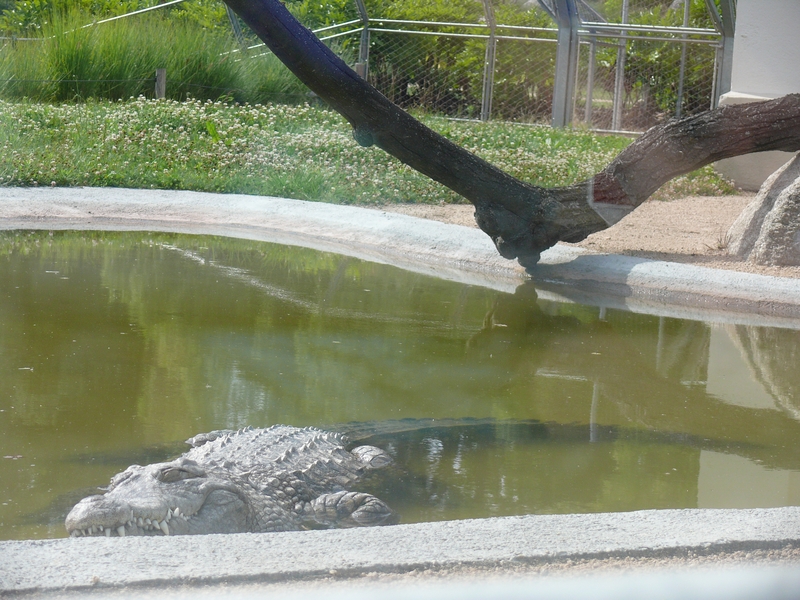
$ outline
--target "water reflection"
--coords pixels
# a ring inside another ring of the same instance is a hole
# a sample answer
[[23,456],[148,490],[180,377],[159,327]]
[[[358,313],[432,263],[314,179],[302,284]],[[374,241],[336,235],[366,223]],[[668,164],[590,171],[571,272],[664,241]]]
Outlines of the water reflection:
[[[76,233],[11,233],[0,236],[0,452],[4,497],[0,499],[0,538],[62,535],[61,518],[73,496],[100,484],[130,464],[180,453],[180,441],[205,430],[277,423],[350,428],[357,436],[376,436],[396,454],[395,476],[375,482],[378,497],[395,498],[405,521],[505,514],[723,505],[733,498],[753,506],[800,501],[798,331],[744,326],[719,326],[540,300],[531,284],[507,294],[446,282],[334,255],[246,241],[171,235]],[[741,483],[729,490],[730,476]]]
[[[796,368],[800,338],[800,331],[748,326],[710,326],[704,323],[613,312],[582,318],[558,313],[566,307],[538,302],[534,284],[525,284],[513,295],[499,295],[485,319],[483,329],[471,339],[467,347],[482,358],[492,357],[514,366],[505,384],[512,386],[532,373],[535,384],[548,379],[584,383],[584,407],[590,403],[588,414],[575,415],[575,422],[613,423],[651,431],[675,432],[741,445],[741,454],[767,467],[797,469],[800,464],[800,443],[792,439],[800,424],[795,404],[800,386],[800,371]],[[772,400],[769,406],[755,407],[736,402],[740,391],[727,380],[744,375],[751,386]],[[564,406],[551,406],[536,415],[544,421],[564,422]],[[728,356],[714,339],[723,336],[737,344],[741,352]],[[776,437],[787,441],[777,452],[774,444]]]

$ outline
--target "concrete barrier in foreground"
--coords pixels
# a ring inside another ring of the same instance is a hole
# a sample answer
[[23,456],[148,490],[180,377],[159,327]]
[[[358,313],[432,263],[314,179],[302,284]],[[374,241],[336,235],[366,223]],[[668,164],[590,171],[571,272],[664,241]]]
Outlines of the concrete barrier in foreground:
[[0,590],[30,592],[127,587],[163,588],[167,586],[306,580],[328,576],[353,577],[372,572],[407,573],[416,570],[472,566],[502,570],[507,566],[576,558],[679,556],[690,551],[702,553],[800,546],[800,507],[736,510],[690,509],[571,515],[537,515],[390,526],[373,528],[278,533],[164,537],[78,538],[1,542],[0,547]]

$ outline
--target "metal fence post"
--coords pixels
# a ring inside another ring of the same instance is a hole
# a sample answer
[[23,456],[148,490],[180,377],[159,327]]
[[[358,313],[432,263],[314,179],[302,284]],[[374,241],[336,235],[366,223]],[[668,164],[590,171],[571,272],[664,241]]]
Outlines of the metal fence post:
[[552,127],[567,127],[572,123],[578,58],[578,29],[580,24],[578,12],[575,0],[554,0],[553,6],[558,28],[558,43],[555,68],[556,72],[553,93],[553,104]]
[[715,65],[715,74],[711,102],[711,108],[716,108],[720,96],[730,91],[731,87],[732,58],[733,52],[735,24],[735,7],[732,0],[720,0],[721,17],[713,0],[706,0],[707,7],[717,30],[722,34],[722,44],[717,50]]
[[[624,75],[627,49],[627,44],[625,36],[627,33],[624,29],[619,32],[624,37],[620,37],[617,57],[612,116],[612,130],[619,131],[622,125],[622,114],[624,102]],[[621,23],[626,25],[628,18],[629,0],[622,0],[622,6]]]
[[[685,76],[687,52],[687,45],[685,41],[682,45],[679,75],[679,79],[675,118],[680,118],[681,114],[684,89]],[[684,9],[683,28],[688,27],[690,16],[690,4],[691,0],[684,0]],[[683,34],[683,39],[687,40],[688,36]]]
[[246,53],[247,49],[247,44],[246,44],[238,17],[234,11],[227,4],[225,5],[228,18],[231,25],[234,36],[241,50]]
[[584,121],[587,126],[591,127],[593,115],[593,99],[595,72],[595,68],[597,47],[597,37],[590,37],[590,47],[588,60],[586,92],[586,101],[584,115]]
[[155,95],[155,99],[164,99],[166,94],[166,68],[156,68]]
[[364,27],[362,28],[359,47],[359,56],[355,66],[355,71],[362,79],[367,80],[369,68],[369,49],[370,41],[369,20],[367,11],[363,0],[354,0]]
[[480,117],[481,121],[488,121],[491,117],[495,70],[496,46],[496,22],[493,8],[491,0],[483,0],[484,10],[486,21],[489,28],[489,36],[486,47],[484,67],[482,98],[481,113]]

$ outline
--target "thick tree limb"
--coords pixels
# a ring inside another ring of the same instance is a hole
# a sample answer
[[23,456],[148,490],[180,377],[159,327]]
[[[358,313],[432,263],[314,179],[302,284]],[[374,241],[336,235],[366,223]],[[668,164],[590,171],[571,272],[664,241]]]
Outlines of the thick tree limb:
[[362,79],[291,15],[279,0],[224,0],[299,79],[351,123],[357,143],[366,146],[376,145],[416,170],[454,190],[475,205],[477,224],[491,237],[501,255],[527,265],[535,264],[541,252],[559,241],[577,241],[616,222],[671,178],[719,159],[749,152],[775,149],[800,150],[800,94],[763,104],[733,106],[673,122],[648,132],[617,157],[605,170],[586,183],[551,190],[522,182],[467,151],[418,122]]
[[792,94],[775,100],[722,107],[693,116],[670,121],[649,130],[622,152],[600,173],[594,177],[594,201],[638,206],[666,182],[673,178],[725,158],[756,152],[775,150],[794,152],[800,150],[800,94]]

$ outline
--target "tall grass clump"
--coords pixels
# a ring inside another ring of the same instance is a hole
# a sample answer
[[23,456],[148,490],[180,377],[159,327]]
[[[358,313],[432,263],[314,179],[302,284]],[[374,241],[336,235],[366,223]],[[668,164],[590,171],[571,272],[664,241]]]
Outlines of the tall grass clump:
[[290,104],[302,103],[309,99],[310,93],[307,87],[274,55],[270,53],[263,53],[253,56],[240,56],[238,65],[241,84],[245,98],[249,103],[258,104],[270,102],[280,102]]
[[179,100],[190,98],[215,100],[222,97],[241,102],[260,102],[276,99],[303,99],[307,93],[303,85],[273,56],[250,57],[234,50],[231,37],[216,30],[206,29],[194,22],[157,15],[136,17],[88,27],[84,26],[90,18],[82,13],[54,13],[53,18],[33,35],[35,40],[6,45],[0,49],[0,96],[8,100],[26,99],[55,102],[85,100],[89,98],[115,100],[154,95],[155,72],[157,68],[167,68],[167,98]]
[[7,43],[0,48],[0,97],[8,99],[15,99],[28,98],[35,101],[44,101],[53,97],[53,84],[47,81],[50,77],[50,72],[47,61],[43,60],[42,43],[41,38],[34,41],[19,42],[15,44]]

